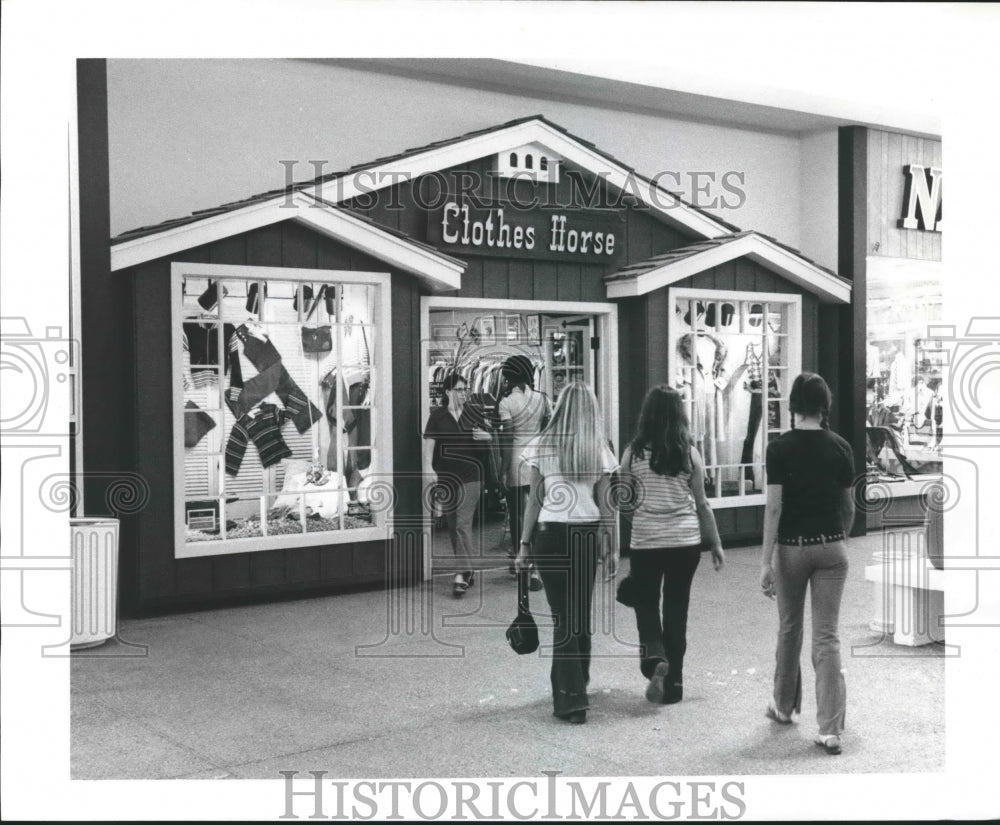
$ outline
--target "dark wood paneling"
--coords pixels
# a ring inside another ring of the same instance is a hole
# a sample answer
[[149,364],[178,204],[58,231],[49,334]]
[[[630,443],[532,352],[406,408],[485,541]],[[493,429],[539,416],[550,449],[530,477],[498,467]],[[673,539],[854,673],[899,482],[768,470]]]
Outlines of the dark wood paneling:
[[508,275],[508,293],[512,298],[534,300],[533,283],[533,264],[529,261],[510,261]]
[[122,278],[131,278],[135,295],[135,324],[132,330],[136,372],[136,392],[133,402],[137,421],[144,425],[138,428],[136,440],[136,468],[149,487],[149,502],[139,515],[139,532],[138,597],[144,599],[171,596],[177,592],[177,566],[174,559],[174,530],[173,515],[174,501],[172,413],[174,405],[179,402],[173,395],[170,349],[171,341],[171,313],[164,310],[170,306],[170,267],[168,261],[160,260],[143,265],[131,273],[122,273]]
[[[852,282],[854,299],[851,305],[839,312],[841,324],[839,334],[841,345],[838,355],[836,370],[840,378],[839,395],[834,401],[838,412],[838,431],[851,444],[854,451],[856,475],[863,477],[865,466],[866,427],[865,422],[866,339],[867,321],[865,296],[867,292],[866,258],[869,247],[867,236],[867,197],[868,141],[867,130],[861,127],[840,127],[838,139],[838,273]],[[855,533],[865,533],[864,513],[859,513],[855,523]]]
[[462,285],[457,294],[461,297],[482,298],[484,289],[483,259],[479,258],[470,258],[466,269],[462,276]]
[[286,221],[280,225],[281,229],[281,266],[292,268],[316,268],[318,264],[317,234],[307,228],[294,222]]
[[608,302],[607,291],[603,280],[604,268],[591,265],[581,265],[579,300],[590,302]]
[[669,381],[668,364],[670,318],[668,308],[668,289],[661,289],[647,295],[645,320],[646,336],[646,350],[649,355],[645,372],[645,386],[640,388],[640,396],[644,396],[650,387]]
[[282,231],[280,223],[259,229],[247,235],[247,245],[246,264],[254,266],[281,266],[282,260]]
[[509,298],[508,267],[508,262],[502,259],[486,258],[482,260],[483,274],[483,298],[504,299]]
[[246,263],[247,237],[244,233],[214,242],[208,248],[209,257],[201,259],[216,264],[235,264],[242,265]]
[[535,300],[557,300],[559,296],[558,271],[557,265],[550,262],[534,262],[534,281],[533,294]]
[[566,301],[581,301],[581,268],[580,264],[556,263],[556,270],[557,295],[559,300]]

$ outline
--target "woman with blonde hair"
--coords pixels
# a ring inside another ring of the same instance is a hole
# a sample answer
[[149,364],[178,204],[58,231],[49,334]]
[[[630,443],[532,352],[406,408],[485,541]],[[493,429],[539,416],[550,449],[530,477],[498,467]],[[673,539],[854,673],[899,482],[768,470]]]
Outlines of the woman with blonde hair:
[[618,558],[610,477],[619,465],[609,445],[597,397],[584,382],[573,382],[561,392],[548,427],[526,447],[522,459],[530,468],[530,488],[521,534],[521,544],[514,564],[520,571],[533,562],[541,576],[554,621],[551,680],[555,716],[571,723],[584,723],[589,705],[587,693],[590,671],[592,601],[598,558],[604,561],[609,578],[617,572]]
[[672,704],[682,700],[688,607],[692,582],[704,548],[710,550],[716,571],[724,565],[724,555],[713,512],[706,498],[703,460],[691,439],[682,396],[678,391],[662,384],[649,390],[643,402],[636,431],[622,458],[623,481],[631,487],[631,510],[630,577],[634,583],[635,609],[640,646],[640,670],[648,682],[645,698],[654,703]]

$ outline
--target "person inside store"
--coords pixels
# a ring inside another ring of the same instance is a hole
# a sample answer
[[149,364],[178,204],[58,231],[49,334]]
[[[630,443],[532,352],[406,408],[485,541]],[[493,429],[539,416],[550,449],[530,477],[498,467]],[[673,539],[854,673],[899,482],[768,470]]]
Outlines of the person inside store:
[[823,377],[804,372],[793,381],[789,398],[792,429],[769,443],[766,453],[767,489],[760,577],[762,594],[777,601],[779,621],[773,694],[765,714],[779,724],[791,724],[793,713],[801,713],[802,682],[800,660],[806,592],[811,596],[812,647],[819,732],[814,741],[829,754],[840,754],[846,709],[846,687],[841,664],[839,633],[839,611],[848,570],[846,539],[853,523],[855,509],[853,495],[854,463],[851,445],[829,429],[828,417],[833,398]]
[[[521,460],[524,449],[532,439],[541,433],[551,416],[551,403],[548,396],[534,389],[534,364],[528,356],[520,354],[508,357],[501,368],[510,391],[499,403],[501,462],[500,476],[505,488],[511,547],[508,553],[511,563],[511,572],[515,572],[513,562],[518,552],[530,479],[530,470]],[[528,584],[532,591],[542,590],[543,584],[537,571],[532,571]]]
[[544,431],[525,448],[522,460],[529,466],[530,485],[518,554],[515,560],[516,570],[524,570],[534,563],[543,580],[546,597],[554,618],[552,656],[550,677],[555,717],[573,724],[585,723],[589,706],[587,690],[590,675],[592,603],[598,559],[603,561],[608,579],[616,575],[619,560],[611,479],[619,465],[609,444],[598,400],[586,383],[574,380],[560,394],[551,419]]
[[725,559],[714,515],[705,493],[703,458],[692,443],[682,395],[676,390],[662,384],[650,390],[643,401],[635,434],[623,453],[621,479],[630,491],[627,497],[632,527],[629,553],[631,577],[634,583],[634,606],[640,646],[640,670],[647,680],[646,699],[654,703],[672,704],[682,700],[687,621],[691,587],[704,548],[710,550],[715,571],[721,570]]
[[460,570],[454,575],[453,592],[456,597],[462,597],[474,583],[473,562],[473,523],[485,476],[486,449],[493,436],[479,425],[466,408],[468,389],[466,379],[457,373],[450,373],[444,380],[442,386],[444,394],[441,405],[433,408],[424,431],[424,438],[433,441],[432,468],[436,476],[435,483],[439,502],[443,509],[450,541]]

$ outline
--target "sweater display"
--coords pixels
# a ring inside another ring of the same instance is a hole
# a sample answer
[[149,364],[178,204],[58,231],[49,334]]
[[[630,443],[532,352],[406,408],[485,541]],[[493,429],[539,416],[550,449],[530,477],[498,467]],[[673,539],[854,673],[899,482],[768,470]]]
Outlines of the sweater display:
[[227,444],[225,454],[225,463],[226,473],[231,476],[237,476],[245,454],[248,441],[252,440],[258,451],[261,464],[265,468],[278,463],[281,459],[291,457],[292,453],[284,441],[280,431],[286,415],[274,405],[263,404],[241,417],[234,426]]

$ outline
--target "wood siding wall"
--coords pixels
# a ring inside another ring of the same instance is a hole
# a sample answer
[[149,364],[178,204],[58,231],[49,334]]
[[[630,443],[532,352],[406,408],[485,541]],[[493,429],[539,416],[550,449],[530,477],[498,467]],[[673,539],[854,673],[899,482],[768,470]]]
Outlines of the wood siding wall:
[[942,141],[869,129],[867,142],[868,160],[867,189],[867,234],[866,253],[873,256],[936,261],[941,261],[941,232],[915,229],[900,229],[897,222],[903,217],[905,182],[903,167],[910,164],[942,168]]
[[[390,552],[403,564],[403,578],[419,575],[421,543],[421,446],[419,345],[420,297],[428,292],[416,279],[403,273],[392,272],[392,351],[394,467],[396,530],[392,541],[277,550],[179,560],[174,558],[173,446],[171,428],[154,425],[167,419],[172,403],[170,332],[170,260],[233,265],[387,271],[383,263],[287,221],[115,274],[132,292],[129,345],[134,348],[134,420],[139,422],[131,452],[135,469],[150,483],[150,505],[132,520],[135,542],[122,550],[128,557],[129,580],[121,582],[127,612],[146,612],[249,597],[269,597],[383,584],[386,580]],[[567,263],[470,256],[458,297],[523,300],[607,301],[603,275],[686,244],[692,240],[639,208],[624,209],[624,253],[609,264]],[[620,428],[615,442],[619,451],[629,438],[647,387],[668,380],[666,356],[670,332],[665,288],[647,296],[619,301]],[[819,309],[816,298],[745,258],[691,277],[677,286],[712,289],[769,292],[795,292],[803,295],[803,368],[816,370],[820,336]],[[427,194],[413,189],[427,184],[420,180],[347,204],[348,208],[389,229],[421,241],[427,238]],[[727,541],[760,539],[762,507],[718,510],[719,529]],[[565,178],[549,195],[568,203],[572,186]],[[464,167],[485,181],[485,161]]]
[[[332,545],[183,559],[174,558],[173,438],[169,416],[173,404],[172,375],[170,292],[170,261],[257,266],[297,267],[338,270],[387,271],[385,264],[288,221],[188,251],[115,274],[133,290],[134,416],[139,425],[133,451],[136,471],[146,479],[150,489],[149,505],[134,518],[136,542],[121,551],[131,557],[132,580],[121,582],[127,611],[138,612],[270,594],[288,594],[383,583],[386,574],[388,549],[383,542]],[[392,273],[393,328],[392,347],[393,380],[397,403],[393,413],[396,472],[405,473],[420,469],[419,425],[416,405],[405,401],[414,394],[418,352],[414,345],[419,303],[417,286],[409,275]],[[414,501],[413,484],[400,484],[400,507],[419,508],[419,487]]]
[[[630,438],[646,391],[649,387],[662,383],[671,383],[667,362],[671,332],[671,321],[668,309],[669,286],[646,295],[620,302],[621,345],[619,367],[623,382],[620,398],[622,445]],[[819,325],[819,302],[815,296],[748,259],[737,259],[678,282],[673,288],[709,289],[797,294],[802,296],[802,369],[812,371],[818,369]],[[714,512],[723,541],[759,541],[763,526],[763,506],[718,509]]]

